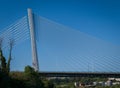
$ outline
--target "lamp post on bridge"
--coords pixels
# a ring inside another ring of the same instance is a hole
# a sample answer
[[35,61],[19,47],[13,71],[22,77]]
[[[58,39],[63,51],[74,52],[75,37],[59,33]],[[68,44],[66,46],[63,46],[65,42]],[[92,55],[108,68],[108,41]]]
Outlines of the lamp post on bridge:
[[37,48],[36,44],[35,33],[34,22],[32,10],[29,8],[28,9],[28,19],[30,32],[31,40],[32,56],[33,64],[32,62],[33,66],[34,70],[35,68],[35,71],[39,71],[38,57],[37,54]]

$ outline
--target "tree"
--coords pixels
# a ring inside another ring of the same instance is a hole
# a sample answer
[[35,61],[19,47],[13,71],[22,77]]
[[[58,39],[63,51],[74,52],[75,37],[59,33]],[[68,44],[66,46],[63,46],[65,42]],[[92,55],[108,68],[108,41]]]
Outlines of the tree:
[[1,37],[0,39],[0,65],[1,63],[0,67],[1,71],[5,73],[6,73],[7,69],[6,68],[6,60],[4,56],[3,57],[2,46],[3,39]]
[[2,50],[2,38],[0,38],[0,71],[2,71],[2,58],[1,60],[2,56],[1,58]]
[[29,78],[27,79],[32,78],[32,75],[33,77],[35,73],[34,68],[33,68],[30,66],[26,66],[24,70],[25,77]]
[[39,76],[39,73],[34,70],[35,69],[30,66],[26,66],[24,70],[25,78],[27,79],[27,83],[26,81],[27,85],[26,83],[27,87],[30,88],[44,88],[44,85]]
[[11,40],[9,42],[9,48],[10,46],[9,51],[9,57],[7,62],[6,64],[6,60],[3,54],[2,49],[2,44],[3,40],[4,39],[0,38],[0,70],[5,73],[9,74],[10,70],[10,63],[12,58],[11,57],[12,50],[14,42],[15,41]]
[[11,55],[14,43],[14,40],[12,39],[10,39],[9,44],[9,56],[8,61],[6,65],[7,71],[9,74],[10,70],[10,63],[12,59]]
[[4,56],[3,55],[2,50],[0,50],[0,54],[1,64],[1,71],[5,73],[7,72],[6,65],[6,60]]

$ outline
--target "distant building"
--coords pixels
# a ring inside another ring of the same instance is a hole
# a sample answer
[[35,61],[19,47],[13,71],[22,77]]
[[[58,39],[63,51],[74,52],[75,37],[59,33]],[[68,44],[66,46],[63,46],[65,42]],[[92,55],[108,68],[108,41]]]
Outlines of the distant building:
[[106,83],[106,86],[112,86],[112,80],[108,80]]
[[79,87],[79,82],[75,82],[74,85],[75,87]]
[[116,78],[115,80],[118,81],[120,81],[120,78]]

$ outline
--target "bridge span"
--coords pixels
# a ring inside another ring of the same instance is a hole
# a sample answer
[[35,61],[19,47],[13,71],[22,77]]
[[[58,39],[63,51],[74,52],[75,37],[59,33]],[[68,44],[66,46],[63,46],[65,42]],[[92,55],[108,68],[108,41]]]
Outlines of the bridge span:
[[103,77],[108,78],[109,77],[120,78],[120,73],[112,72],[39,72],[39,76],[40,75],[43,77]]

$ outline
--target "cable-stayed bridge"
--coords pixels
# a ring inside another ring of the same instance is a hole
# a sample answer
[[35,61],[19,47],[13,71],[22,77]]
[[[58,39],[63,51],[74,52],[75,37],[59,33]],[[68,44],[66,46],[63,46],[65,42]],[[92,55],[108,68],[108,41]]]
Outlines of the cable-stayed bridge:
[[[23,17],[4,29],[0,32],[0,38],[3,40],[2,45],[4,51],[5,49],[5,53],[7,53],[7,49],[9,45],[9,43],[8,43],[10,39],[14,40],[14,47],[13,54],[14,54],[18,55],[12,60],[14,63],[11,68],[13,67],[15,70],[24,69],[24,66],[32,64],[35,69],[35,70],[39,70],[41,75],[46,76],[105,76],[116,77],[114,76],[120,77],[120,47],[106,41],[90,35],[84,33],[79,31],[65,26],[61,24],[55,22],[48,19],[32,13],[32,12],[29,8],[28,15]],[[31,48],[32,50],[32,56],[31,53]],[[32,63],[31,59],[33,59]]]

